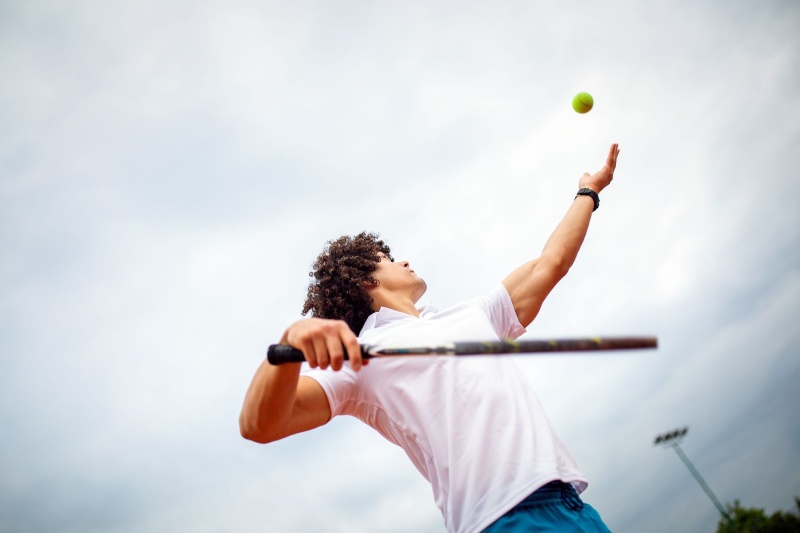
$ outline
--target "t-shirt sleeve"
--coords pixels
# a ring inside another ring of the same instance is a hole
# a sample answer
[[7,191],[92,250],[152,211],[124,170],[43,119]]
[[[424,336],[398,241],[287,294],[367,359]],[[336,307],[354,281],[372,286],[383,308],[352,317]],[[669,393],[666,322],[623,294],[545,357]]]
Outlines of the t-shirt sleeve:
[[352,409],[356,402],[359,377],[350,367],[349,364],[345,364],[340,371],[313,369],[305,369],[300,375],[310,377],[319,383],[327,397],[332,417],[339,415],[352,414]]
[[524,333],[526,329],[520,322],[514,309],[512,300],[506,288],[502,283],[498,283],[489,293],[475,298],[471,300],[481,306],[490,319],[492,325],[497,335],[501,339],[515,339]]

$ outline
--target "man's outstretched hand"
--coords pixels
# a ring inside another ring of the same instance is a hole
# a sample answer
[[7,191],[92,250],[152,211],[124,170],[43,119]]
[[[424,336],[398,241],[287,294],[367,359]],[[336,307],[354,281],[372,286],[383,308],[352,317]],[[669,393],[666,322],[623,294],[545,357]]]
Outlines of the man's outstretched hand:
[[593,174],[586,173],[579,179],[579,188],[588,188],[599,194],[601,191],[611,183],[616,165],[617,157],[620,151],[618,146],[615,142],[610,149],[605,164],[600,170]]

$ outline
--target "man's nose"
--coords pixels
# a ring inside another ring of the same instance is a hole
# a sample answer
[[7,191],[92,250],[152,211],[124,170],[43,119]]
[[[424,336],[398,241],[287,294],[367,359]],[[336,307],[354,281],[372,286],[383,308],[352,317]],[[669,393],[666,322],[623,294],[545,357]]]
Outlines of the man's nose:
[[407,261],[400,261],[400,264],[405,267],[409,267],[410,263]]

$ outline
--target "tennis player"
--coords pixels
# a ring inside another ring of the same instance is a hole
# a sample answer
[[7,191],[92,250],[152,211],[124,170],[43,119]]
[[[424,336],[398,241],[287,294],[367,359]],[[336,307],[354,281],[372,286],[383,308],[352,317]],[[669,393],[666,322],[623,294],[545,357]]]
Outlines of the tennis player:
[[439,357],[402,357],[361,360],[359,344],[405,344],[517,338],[535,318],[548,294],[570,269],[585,238],[593,211],[599,206],[599,194],[613,179],[619,148],[613,144],[603,167],[595,173],[581,176],[577,196],[547,242],[540,256],[518,267],[489,292],[443,310],[416,306],[428,286],[407,261],[393,261],[389,247],[373,233],[363,233],[329,242],[316,261],[303,312],[313,316],[290,325],[279,341],[302,350],[309,368],[302,372],[300,363],[273,366],[265,360],[257,370],[245,398],[240,417],[240,431],[245,438],[264,444],[324,425],[335,416],[352,415],[369,425],[390,441],[402,447],[421,474],[431,483],[436,505],[441,510],[447,530],[455,533],[536,531],[569,532],[609,532],[597,512],[578,495],[587,488],[587,481],[543,410],[539,400],[511,357],[495,356],[467,358]]

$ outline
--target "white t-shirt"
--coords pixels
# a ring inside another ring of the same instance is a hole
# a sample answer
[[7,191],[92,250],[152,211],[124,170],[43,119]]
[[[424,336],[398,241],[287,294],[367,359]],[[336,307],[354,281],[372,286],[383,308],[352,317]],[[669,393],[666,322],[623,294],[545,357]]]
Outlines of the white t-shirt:
[[[556,479],[572,483],[579,493],[587,487],[586,480],[543,411],[537,396],[510,356],[494,355],[470,357],[390,357],[373,359],[357,373],[346,364],[340,372],[312,370],[303,373],[317,381],[326,393],[333,416],[352,415],[374,428],[388,440],[402,447],[418,470],[431,483],[436,503],[443,515],[448,532],[469,533],[481,531],[536,489]],[[360,343],[375,344],[427,343],[516,338],[524,332],[505,287],[500,283],[487,295],[457,304],[440,312],[430,307],[423,307],[419,318],[386,308],[369,316],[358,338]]]

